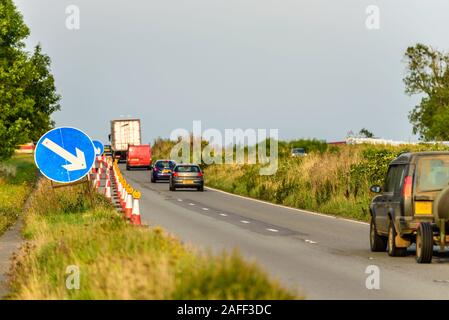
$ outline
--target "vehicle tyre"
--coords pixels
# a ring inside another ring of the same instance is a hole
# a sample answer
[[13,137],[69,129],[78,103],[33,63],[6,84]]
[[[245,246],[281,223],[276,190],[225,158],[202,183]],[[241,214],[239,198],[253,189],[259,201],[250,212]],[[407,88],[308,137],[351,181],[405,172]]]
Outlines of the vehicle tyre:
[[127,164],[126,169],[128,171],[130,171],[130,168]]
[[156,181],[156,180],[152,174],[151,179],[151,183],[155,183]]
[[198,187],[197,190],[203,192],[204,190],[204,186],[200,186],[202,187]]
[[377,229],[375,225],[374,218],[375,217],[372,217],[370,223],[370,248],[372,252],[385,252],[387,248],[387,237],[381,236],[377,233]]
[[169,189],[171,191],[176,191],[176,188],[170,184]]
[[432,227],[430,223],[421,223],[417,231],[416,244],[416,261],[419,263],[431,263],[433,254],[433,234]]
[[395,240],[397,233],[394,224],[392,220],[391,219],[389,225],[388,236],[387,247],[388,255],[394,257],[401,257],[405,256],[407,252],[407,248],[400,248],[396,247]]

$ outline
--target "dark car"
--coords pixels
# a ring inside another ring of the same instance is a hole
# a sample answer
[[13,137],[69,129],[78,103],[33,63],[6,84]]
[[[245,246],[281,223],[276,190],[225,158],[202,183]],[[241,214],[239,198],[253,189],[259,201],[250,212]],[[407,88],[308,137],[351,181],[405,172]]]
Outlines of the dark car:
[[[370,205],[371,220],[370,227],[370,242],[371,250],[377,252],[387,250],[390,256],[405,256],[408,248],[412,243],[416,243],[416,260],[420,263],[429,263],[432,259],[434,244],[440,244],[444,249],[448,227],[448,223],[439,218],[440,214],[435,204],[440,203],[438,207],[446,205],[447,200],[449,177],[449,152],[418,152],[416,153],[403,153],[390,163],[383,187],[377,186],[372,186],[371,191],[380,194],[374,197]],[[442,195],[447,198],[442,199]]]
[[107,157],[108,156],[112,157],[113,155],[113,154],[112,150],[111,145],[104,145],[104,153]]
[[175,161],[171,160],[157,160],[153,166],[151,174],[151,182],[155,183],[159,180],[169,180],[170,178],[171,173],[176,164]]
[[199,166],[194,164],[177,164],[173,170],[170,176],[170,191],[174,191],[178,188],[195,188],[199,191],[204,191],[204,183],[203,174]]

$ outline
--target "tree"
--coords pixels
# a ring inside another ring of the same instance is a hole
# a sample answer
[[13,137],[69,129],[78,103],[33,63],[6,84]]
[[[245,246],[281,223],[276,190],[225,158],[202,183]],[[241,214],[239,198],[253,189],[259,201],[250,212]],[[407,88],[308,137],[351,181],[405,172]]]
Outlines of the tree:
[[44,132],[53,126],[50,116],[54,112],[60,109],[59,101],[60,97],[56,92],[53,76],[50,71],[50,58],[42,53],[40,45],[36,46],[33,55],[25,51],[24,39],[29,36],[29,29],[24,23],[22,17],[11,0],[2,0],[0,7],[0,158],[7,158],[11,156],[19,144],[38,139]]
[[359,134],[361,137],[368,138],[374,138],[374,134],[367,129],[366,128],[362,128],[359,132]]
[[420,139],[427,141],[434,140],[449,140],[449,54],[438,51],[428,46],[422,44],[418,44],[413,47],[409,47],[406,51],[405,56],[405,61],[407,64],[407,73],[404,82],[406,87],[405,92],[409,95],[421,95],[421,100],[419,105],[415,106],[409,115],[409,119],[413,127],[413,134],[419,134]]

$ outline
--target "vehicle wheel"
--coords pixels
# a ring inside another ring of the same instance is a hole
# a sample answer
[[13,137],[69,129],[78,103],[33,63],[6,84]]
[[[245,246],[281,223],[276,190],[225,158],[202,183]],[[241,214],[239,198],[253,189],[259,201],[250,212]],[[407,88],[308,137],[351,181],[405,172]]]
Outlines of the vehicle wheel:
[[370,223],[370,248],[372,252],[385,252],[387,247],[387,237],[381,236],[377,233],[377,230],[375,224],[374,219],[372,216]]
[[176,188],[174,186],[170,185],[169,190],[172,191],[176,191]]
[[416,261],[419,263],[431,263],[433,254],[433,234],[432,227],[430,223],[421,223],[417,231],[416,244]]
[[130,171],[130,168],[127,164],[126,169],[128,171]]
[[152,175],[151,177],[151,183],[155,183],[156,181],[154,177]]
[[203,192],[204,190],[204,186],[200,186],[202,187],[198,187],[197,190]]
[[389,227],[388,236],[387,247],[388,255],[394,257],[402,257],[406,255],[407,249],[408,248],[400,248],[396,247],[395,240],[397,233],[395,229],[393,221],[390,220]]

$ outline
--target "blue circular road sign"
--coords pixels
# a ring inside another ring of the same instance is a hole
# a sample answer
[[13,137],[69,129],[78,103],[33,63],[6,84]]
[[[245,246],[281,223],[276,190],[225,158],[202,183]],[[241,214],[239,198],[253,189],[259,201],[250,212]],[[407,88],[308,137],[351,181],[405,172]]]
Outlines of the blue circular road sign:
[[95,148],[95,152],[96,156],[102,155],[104,152],[104,146],[102,142],[98,140],[92,140],[93,143]]
[[90,171],[95,159],[95,149],[91,139],[85,133],[78,129],[69,127],[58,127],[47,132],[40,138],[36,146],[35,153],[35,161],[37,166],[44,176],[51,180],[61,183],[67,183],[76,181],[81,179]]

